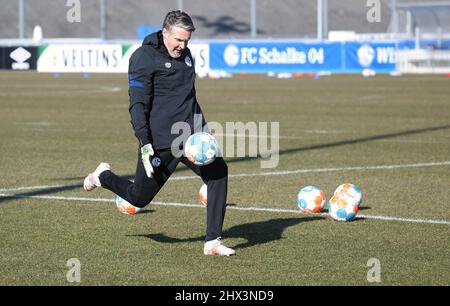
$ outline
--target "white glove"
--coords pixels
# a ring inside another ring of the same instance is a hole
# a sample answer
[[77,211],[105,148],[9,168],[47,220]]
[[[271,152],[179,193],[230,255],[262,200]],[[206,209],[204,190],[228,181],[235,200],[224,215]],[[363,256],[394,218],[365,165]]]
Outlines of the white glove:
[[146,173],[149,178],[151,178],[154,171],[153,167],[151,163],[151,158],[154,154],[154,151],[152,146],[150,143],[141,147],[141,157]]

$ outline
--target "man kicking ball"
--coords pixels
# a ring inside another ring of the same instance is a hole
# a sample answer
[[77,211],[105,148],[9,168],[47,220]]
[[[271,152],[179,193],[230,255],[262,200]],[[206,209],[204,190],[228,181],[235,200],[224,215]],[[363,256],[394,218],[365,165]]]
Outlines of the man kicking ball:
[[[194,123],[194,117],[204,118],[196,98],[194,65],[190,51],[187,45],[195,28],[189,15],[181,11],[172,11],[167,14],[163,23],[162,30],[149,35],[144,39],[142,46],[137,49],[130,58],[129,73],[129,89],[131,124],[139,143],[137,165],[134,183],[113,173],[108,163],[100,163],[96,170],[88,175],[84,181],[84,190],[90,191],[97,187],[103,187],[113,192],[135,206],[143,207],[149,204],[172,174],[180,161],[202,178],[207,187],[207,224],[204,251],[204,255],[234,255],[236,251],[223,245],[221,239],[226,206],[228,175],[228,169],[223,157],[217,157],[213,163],[200,167],[191,163],[184,156],[176,157],[171,151],[172,144],[178,135],[171,133],[172,125],[181,122],[189,124],[192,133],[197,132]],[[202,120],[202,127],[207,123]]]

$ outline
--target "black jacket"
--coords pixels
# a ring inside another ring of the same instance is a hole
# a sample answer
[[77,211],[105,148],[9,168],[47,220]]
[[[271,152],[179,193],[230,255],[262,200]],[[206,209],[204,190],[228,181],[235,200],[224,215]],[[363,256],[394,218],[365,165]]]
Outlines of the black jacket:
[[[129,92],[130,104],[129,111],[134,132],[141,145],[151,143],[155,149],[166,149],[171,147],[172,141],[180,134],[171,134],[171,128],[175,122],[188,122],[192,133],[194,129],[194,114],[202,114],[201,110],[196,99],[194,63],[189,49],[187,47],[179,58],[171,58],[164,44],[161,31],[149,35],[145,38],[142,45],[131,55],[129,66]],[[202,127],[204,124],[204,119],[202,119]]]

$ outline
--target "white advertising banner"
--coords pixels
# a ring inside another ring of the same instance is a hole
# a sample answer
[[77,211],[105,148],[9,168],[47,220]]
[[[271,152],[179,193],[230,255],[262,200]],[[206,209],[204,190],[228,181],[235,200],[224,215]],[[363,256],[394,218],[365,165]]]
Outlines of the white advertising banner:
[[[57,44],[53,45],[44,45],[39,47],[39,57],[37,63],[37,72],[54,72],[63,73],[67,72],[90,73],[128,73],[129,60],[133,52],[141,45],[123,45],[117,44],[113,45],[101,44]],[[207,74],[209,70],[209,44],[189,44],[194,59],[197,73]]]
[[48,45],[39,47],[39,56],[37,64],[37,68],[38,72],[122,72],[118,69],[122,66],[122,45],[71,45]]
[[191,43],[187,46],[190,50],[195,63],[195,68],[196,72],[198,75],[203,77],[207,75],[210,69],[210,64],[209,66],[210,61],[209,44],[199,44]]

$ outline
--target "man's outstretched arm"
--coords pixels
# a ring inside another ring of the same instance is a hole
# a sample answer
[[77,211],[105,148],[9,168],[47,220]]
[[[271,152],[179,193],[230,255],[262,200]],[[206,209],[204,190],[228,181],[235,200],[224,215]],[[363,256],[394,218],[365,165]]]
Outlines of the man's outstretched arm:
[[155,154],[152,146],[149,125],[149,114],[151,107],[153,93],[152,72],[152,60],[142,49],[138,49],[132,56],[130,60],[128,79],[129,79],[129,91],[130,105],[129,110],[131,118],[131,122],[135,135],[139,141],[141,149],[141,157],[148,177],[152,177],[153,169],[150,159]]

